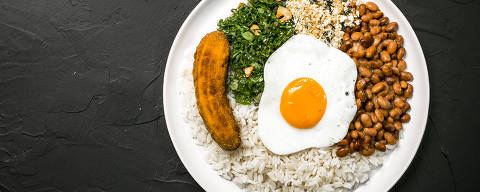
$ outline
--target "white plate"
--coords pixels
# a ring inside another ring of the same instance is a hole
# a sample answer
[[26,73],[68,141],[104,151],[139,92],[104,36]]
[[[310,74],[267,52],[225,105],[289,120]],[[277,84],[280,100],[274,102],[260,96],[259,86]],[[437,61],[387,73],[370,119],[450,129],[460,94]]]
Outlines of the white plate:
[[[196,48],[201,38],[209,32],[216,30],[216,24],[219,19],[229,16],[232,8],[236,8],[240,0],[202,0],[184,22],[177,35],[170,51],[164,75],[163,98],[166,122],[172,142],[181,160],[191,175],[206,191],[242,191],[235,184],[220,177],[206,162],[203,158],[205,156],[202,150],[195,145],[181,114],[182,110],[182,104],[177,81],[181,79],[180,75],[185,55],[189,55],[188,51]],[[376,171],[367,182],[359,186],[355,191],[387,191],[392,187],[405,171],[414,157],[422,138],[427,120],[429,101],[429,84],[426,63],[420,44],[412,28],[400,10],[389,0],[375,1],[383,12],[393,21],[398,22],[399,28],[398,33],[404,37],[404,46],[407,50],[406,61],[408,65],[407,70],[413,74],[414,78],[412,84],[414,88],[413,98],[409,101],[412,108],[410,112],[411,121],[404,125],[403,138],[397,143],[397,147],[386,159],[383,166]]]

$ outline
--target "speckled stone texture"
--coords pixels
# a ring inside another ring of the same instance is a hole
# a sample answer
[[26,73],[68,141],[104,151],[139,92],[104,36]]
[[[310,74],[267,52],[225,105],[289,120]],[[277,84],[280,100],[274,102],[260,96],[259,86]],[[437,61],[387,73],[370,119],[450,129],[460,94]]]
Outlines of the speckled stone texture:
[[[183,21],[200,1],[144,0],[0,0],[0,191],[80,191],[203,191],[188,173],[177,156],[169,138],[164,119],[162,101],[162,82],[164,69],[169,50],[175,36]],[[427,128],[420,148],[412,164],[399,182],[393,187],[391,191],[470,191],[477,189],[479,165],[477,142],[480,129],[478,125],[480,102],[480,61],[479,20],[480,1],[468,0],[393,0],[410,21],[420,40],[426,58],[430,76],[431,94],[430,110]]]

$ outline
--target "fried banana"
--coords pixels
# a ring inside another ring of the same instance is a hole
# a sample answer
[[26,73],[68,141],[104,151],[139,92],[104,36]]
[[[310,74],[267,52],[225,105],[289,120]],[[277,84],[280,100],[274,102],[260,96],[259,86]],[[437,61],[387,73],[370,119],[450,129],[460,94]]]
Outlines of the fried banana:
[[207,129],[211,134],[215,142],[222,148],[226,150],[234,150],[240,146],[239,127],[235,119],[227,98],[226,85],[226,80],[229,56],[230,52],[228,42],[224,33],[220,31],[215,31],[208,34],[202,39],[195,52],[194,57],[193,75],[194,79],[195,94],[197,101],[197,105],[198,109]]

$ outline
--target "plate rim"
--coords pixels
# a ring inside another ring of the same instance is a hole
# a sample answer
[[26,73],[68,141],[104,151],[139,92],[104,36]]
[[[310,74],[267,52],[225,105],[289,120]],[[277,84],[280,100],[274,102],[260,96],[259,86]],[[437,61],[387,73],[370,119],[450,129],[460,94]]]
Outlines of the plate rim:
[[[209,188],[206,183],[199,182],[199,177],[192,172],[192,167],[186,163],[185,158],[179,149],[179,145],[173,138],[171,134],[172,130],[171,126],[172,124],[169,120],[169,115],[167,111],[169,104],[168,100],[166,83],[169,78],[169,74],[168,72],[172,65],[172,57],[174,50],[176,50],[179,43],[179,40],[185,30],[187,25],[191,22],[193,16],[197,14],[206,3],[213,0],[201,0],[189,14],[179,29],[170,48],[164,72],[163,85],[163,93],[162,97],[163,103],[163,107],[166,124],[170,139],[179,158],[184,166],[195,181],[205,190]],[[425,57],[417,35],[412,26],[401,10],[390,0],[381,0],[385,3],[399,13],[399,18],[407,23],[407,31],[413,34],[415,38],[410,42],[420,51],[421,61],[420,60],[421,66],[425,72],[423,81],[425,82],[426,93],[426,101],[425,110],[427,113],[425,117],[419,123],[422,130],[418,140],[414,144],[415,148],[411,150],[415,152],[410,154],[407,161],[401,169],[399,173],[394,176],[394,182],[388,183],[387,191],[391,189],[399,180],[404,174],[412,162],[417,153],[424,136],[429,114],[430,96],[430,87],[428,69]]]

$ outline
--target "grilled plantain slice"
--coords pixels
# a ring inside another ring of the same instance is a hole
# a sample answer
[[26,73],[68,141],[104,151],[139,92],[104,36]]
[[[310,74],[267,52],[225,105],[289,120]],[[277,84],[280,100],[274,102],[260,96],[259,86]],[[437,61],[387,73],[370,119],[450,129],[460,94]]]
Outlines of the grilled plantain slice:
[[194,55],[194,63],[193,72],[195,92],[197,102],[197,106],[201,116],[207,128],[215,142],[222,148],[226,150],[234,150],[240,146],[239,127],[235,119],[227,98],[226,85],[226,80],[229,56],[230,52],[228,42],[224,33],[220,31],[215,31],[208,34],[203,38],[198,46]]

